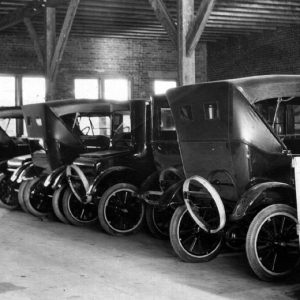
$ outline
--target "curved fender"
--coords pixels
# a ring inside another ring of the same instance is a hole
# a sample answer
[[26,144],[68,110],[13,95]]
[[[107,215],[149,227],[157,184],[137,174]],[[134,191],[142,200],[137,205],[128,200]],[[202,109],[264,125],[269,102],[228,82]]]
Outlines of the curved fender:
[[[169,206],[172,202],[175,203],[176,203],[176,205],[184,204],[184,201],[183,196],[179,198],[176,195],[181,192],[182,195],[182,188],[185,180],[186,179],[183,179],[177,182],[172,185],[164,192],[159,201],[159,205],[164,206]],[[176,201],[172,201],[176,198]]]
[[138,174],[136,170],[128,167],[122,166],[114,166],[104,171],[97,176],[96,177],[90,186],[87,193],[87,198],[92,197],[92,196],[96,191],[97,186],[102,182],[113,175],[114,174],[119,174],[125,172],[125,171],[130,173],[129,174],[133,175],[133,177],[136,177]]
[[146,178],[141,185],[139,192],[139,193],[143,193],[148,191],[150,187],[152,187],[155,182],[157,182],[158,185],[159,173],[158,171],[155,171]]
[[26,163],[25,163],[17,169],[15,170],[10,179],[13,182],[17,181],[16,182],[20,183],[25,176],[26,176],[27,172],[33,168],[33,164],[32,162],[28,162]]
[[243,218],[247,213],[249,209],[257,204],[257,202],[262,193],[266,191],[267,190],[279,188],[282,189],[286,189],[292,191],[294,194],[295,190],[296,189],[292,186],[288,184],[280,182],[265,182],[256,185],[252,187],[244,193],[240,199],[237,203],[230,218],[231,220],[236,221],[237,221]]
[[65,166],[62,166],[56,169],[50,174],[47,176],[44,182],[44,187],[48,187],[49,186],[55,182],[57,177],[61,175],[61,174],[65,172]]

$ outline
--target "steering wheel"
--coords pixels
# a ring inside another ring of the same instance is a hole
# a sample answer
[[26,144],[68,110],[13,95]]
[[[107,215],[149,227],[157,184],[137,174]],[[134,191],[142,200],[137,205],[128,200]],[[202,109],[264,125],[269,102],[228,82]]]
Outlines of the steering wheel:
[[[84,135],[88,135],[89,131],[90,131],[90,127],[88,126],[84,127],[81,131],[83,134]],[[84,132],[86,129],[86,133]]]

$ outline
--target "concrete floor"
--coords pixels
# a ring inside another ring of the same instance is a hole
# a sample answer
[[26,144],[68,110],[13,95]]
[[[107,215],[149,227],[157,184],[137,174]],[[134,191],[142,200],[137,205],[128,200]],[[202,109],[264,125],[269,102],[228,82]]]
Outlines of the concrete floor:
[[157,240],[143,233],[127,237],[112,237],[96,230],[91,228],[79,228],[47,220],[43,221],[19,211],[11,212],[0,208],[0,300],[16,299],[24,300],[75,299],[216,299],[300,299],[300,274],[296,275],[287,282],[278,284],[261,282],[254,277],[248,267],[244,255],[222,255],[209,263],[199,264],[189,264],[181,262],[172,253],[169,242]]

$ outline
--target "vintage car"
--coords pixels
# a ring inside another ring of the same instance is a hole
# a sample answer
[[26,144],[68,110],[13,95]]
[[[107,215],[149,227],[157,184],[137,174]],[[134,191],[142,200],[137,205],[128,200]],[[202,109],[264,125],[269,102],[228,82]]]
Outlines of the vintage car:
[[[63,205],[65,214],[73,224],[80,224],[92,222],[97,216],[103,229],[107,232],[114,235],[128,234],[137,230],[141,226],[145,213],[150,232],[157,236],[167,235],[163,231],[168,225],[171,215],[165,218],[166,212],[158,206],[151,196],[155,197],[163,194],[164,189],[172,176],[178,179],[175,167],[180,166],[181,164],[175,129],[170,109],[164,95],[153,97],[151,101],[137,100],[130,100],[131,130],[125,134],[126,139],[121,140],[117,131],[113,131],[112,144],[110,150],[98,153],[98,156],[87,154],[81,155],[67,170],[70,175],[72,170],[81,180],[81,185],[75,185],[69,176],[70,189],[65,192],[63,199]],[[95,216],[90,219],[82,219],[81,214],[84,207],[90,211],[94,210]],[[96,173],[91,171],[95,165],[99,165],[100,172]],[[143,200],[147,202],[146,208]]]
[[23,122],[23,115],[22,111],[20,107],[1,107],[0,110],[0,199],[1,205],[9,209],[13,209],[18,207],[17,195],[15,191],[15,186],[10,184],[10,177],[15,169],[7,165],[7,161],[13,157],[18,157],[19,162],[26,164],[31,160],[30,151],[27,139],[21,136],[17,131],[17,123]]
[[293,155],[299,155],[300,137],[300,76],[292,75],[270,75],[211,82],[177,88],[168,91],[167,96],[175,122],[183,167],[186,179],[183,184],[181,197],[177,197],[178,203],[170,225],[170,238],[174,251],[182,260],[190,262],[203,262],[214,258],[220,251],[223,239],[231,239],[231,245],[241,246],[246,242],[247,257],[253,270],[261,279],[268,280],[285,276],[294,270],[299,261],[299,251],[296,228],[294,175],[291,162]]
[[[22,107],[28,134],[29,145],[39,143],[42,148],[37,150],[32,147],[32,164],[27,167],[22,174],[22,182],[18,194],[19,201],[22,208],[36,216],[45,216],[53,209],[56,216],[62,221],[67,221],[61,212],[61,196],[62,189],[66,188],[65,169],[68,164],[70,164],[83,153],[107,150],[110,146],[111,128],[112,124],[111,120],[111,116],[120,112],[128,110],[128,104],[119,103],[112,101],[98,101],[82,99],[74,100],[70,100],[52,101],[24,106]],[[57,187],[61,187],[60,191]]]

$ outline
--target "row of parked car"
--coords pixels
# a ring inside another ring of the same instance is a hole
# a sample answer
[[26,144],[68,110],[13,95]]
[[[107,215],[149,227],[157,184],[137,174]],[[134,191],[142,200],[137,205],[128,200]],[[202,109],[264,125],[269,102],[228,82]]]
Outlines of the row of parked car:
[[155,96],[148,100],[139,99],[122,102],[103,100],[64,100],[0,109],[0,118],[9,120],[24,119],[29,137],[25,139],[8,136],[5,128],[0,128],[0,153],[1,157],[0,198],[2,206],[11,209],[20,208],[40,218],[52,213],[63,223],[78,225],[90,225],[98,222],[107,233],[113,235],[125,235],[135,232],[142,226],[145,218],[150,232],[157,238],[169,238],[175,253],[185,262],[206,262],[217,256],[224,244],[231,250],[245,249],[250,267],[261,280],[272,280],[284,277],[293,272],[299,263],[299,244],[297,229],[295,178],[291,162],[300,149],[300,76],[284,75],[269,75],[219,81],[181,87],[170,90],[165,95]]

